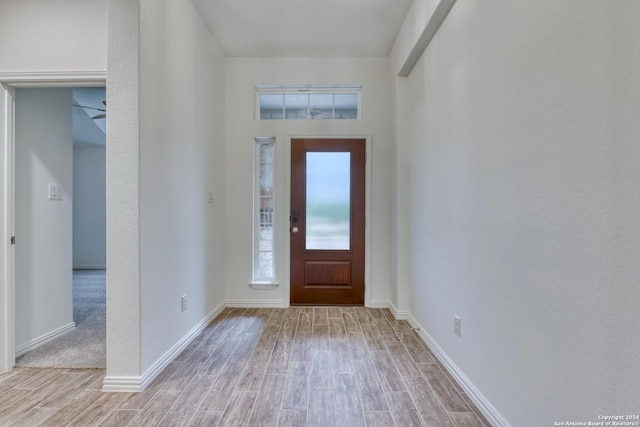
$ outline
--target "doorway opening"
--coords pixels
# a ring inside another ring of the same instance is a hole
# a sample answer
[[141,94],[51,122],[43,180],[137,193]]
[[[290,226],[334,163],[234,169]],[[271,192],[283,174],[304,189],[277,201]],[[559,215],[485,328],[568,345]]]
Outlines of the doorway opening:
[[106,154],[106,95],[104,87],[47,87],[27,88],[17,87],[15,91],[14,162],[14,245],[15,345],[16,367],[106,368]]

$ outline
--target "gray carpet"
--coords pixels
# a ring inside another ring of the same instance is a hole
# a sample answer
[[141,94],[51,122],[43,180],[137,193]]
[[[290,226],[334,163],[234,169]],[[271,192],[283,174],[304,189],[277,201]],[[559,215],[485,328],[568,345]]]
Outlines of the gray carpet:
[[106,368],[106,272],[102,270],[74,270],[73,277],[73,319],[76,323],[76,328],[55,340],[44,345],[24,355],[16,361],[16,367],[79,368]]

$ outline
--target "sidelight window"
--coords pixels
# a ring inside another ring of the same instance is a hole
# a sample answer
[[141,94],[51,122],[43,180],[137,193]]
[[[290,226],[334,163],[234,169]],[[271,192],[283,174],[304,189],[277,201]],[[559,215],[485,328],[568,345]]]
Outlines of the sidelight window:
[[253,271],[253,283],[275,283],[276,279],[275,270],[274,219],[275,195],[274,191],[275,157],[275,138],[254,138],[254,208]]

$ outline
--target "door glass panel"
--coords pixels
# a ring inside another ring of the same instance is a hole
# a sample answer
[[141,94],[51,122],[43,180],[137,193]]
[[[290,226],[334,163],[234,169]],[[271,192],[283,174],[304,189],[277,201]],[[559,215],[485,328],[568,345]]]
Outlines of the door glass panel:
[[306,152],[306,250],[350,250],[350,174],[351,152]]

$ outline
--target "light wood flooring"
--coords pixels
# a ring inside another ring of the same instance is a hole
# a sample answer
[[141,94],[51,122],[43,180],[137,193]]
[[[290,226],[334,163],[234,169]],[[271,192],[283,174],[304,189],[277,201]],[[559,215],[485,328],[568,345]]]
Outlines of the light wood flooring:
[[357,307],[294,307],[286,309],[226,309],[142,393],[107,393],[100,391],[104,370],[15,369],[0,376],[0,426],[261,426],[378,426],[382,427],[435,426],[489,426],[487,422],[406,321],[396,321],[388,310]]

